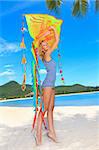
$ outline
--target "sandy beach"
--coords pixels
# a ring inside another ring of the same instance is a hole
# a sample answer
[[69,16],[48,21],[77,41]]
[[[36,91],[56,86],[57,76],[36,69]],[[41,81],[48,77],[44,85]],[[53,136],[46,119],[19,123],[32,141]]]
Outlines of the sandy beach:
[[[25,107],[0,107],[0,150],[51,150],[49,149],[56,150],[99,150],[99,144],[98,146],[99,140],[98,142],[99,136],[99,106],[91,106],[69,107],[66,106],[62,107],[55,107],[54,110],[54,124],[59,143],[55,143],[50,139],[46,136],[47,131],[45,130],[43,126],[42,127],[42,145],[40,146],[36,146],[35,140],[33,134],[33,132],[31,132],[32,126],[31,128],[34,113],[33,108]],[[46,120],[46,115],[45,118]]]

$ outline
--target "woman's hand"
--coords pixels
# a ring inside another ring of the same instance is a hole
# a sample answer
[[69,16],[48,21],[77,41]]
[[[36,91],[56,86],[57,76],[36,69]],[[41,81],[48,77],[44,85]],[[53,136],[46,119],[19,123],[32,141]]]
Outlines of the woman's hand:
[[54,30],[55,32],[55,30],[54,26],[50,26],[48,29],[50,32],[50,30]]
[[50,26],[48,29],[49,31],[52,30],[54,31],[55,41],[53,45],[50,49],[50,53],[58,46],[59,40],[59,36],[57,32],[55,27],[54,26]]
[[36,35],[36,39],[40,40],[41,38],[46,36],[50,34],[50,30],[46,30],[46,31],[42,33],[37,36]]
[[37,36],[36,35],[36,39],[39,39],[37,40],[41,39],[41,38],[46,36],[49,35],[51,30],[55,30],[53,31],[56,32],[56,30],[53,26],[49,26],[51,27],[47,27],[49,28],[47,29],[42,33]]

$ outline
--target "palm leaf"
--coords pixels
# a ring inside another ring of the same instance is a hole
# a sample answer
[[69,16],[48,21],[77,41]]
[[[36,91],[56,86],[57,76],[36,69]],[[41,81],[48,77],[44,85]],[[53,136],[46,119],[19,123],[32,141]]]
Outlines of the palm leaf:
[[77,1],[74,1],[72,13],[73,16],[78,16],[80,8],[80,4],[79,0],[75,0]]
[[82,0],[82,4],[81,7],[82,5],[81,9],[82,15],[85,15],[88,9],[88,1],[86,0]]
[[49,10],[51,10],[55,9],[56,5],[56,2],[52,0],[46,0],[46,3]]
[[88,1],[86,0],[75,0],[73,6],[72,15],[75,16],[80,16],[78,15],[82,16],[80,15],[84,16],[86,13],[88,9]]
[[46,3],[49,10],[52,10],[57,11],[57,9],[61,6],[62,2],[62,0],[46,0]]
[[99,11],[99,0],[96,0],[95,3],[96,11]]

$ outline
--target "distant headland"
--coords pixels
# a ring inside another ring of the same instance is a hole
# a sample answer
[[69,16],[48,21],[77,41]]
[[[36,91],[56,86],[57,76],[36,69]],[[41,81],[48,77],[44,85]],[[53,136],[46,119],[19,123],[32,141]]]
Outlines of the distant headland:
[[[31,85],[27,84],[26,86],[26,90],[23,92],[21,89],[21,84],[20,84],[15,81],[11,81],[5,84],[0,86],[0,100],[12,99],[19,98],[31,97],[33,96],[32,87]],[[64,94],[76,93],[89,92],[99,91],[99,86],[93,87],[95,86],[86,86],[79,84],[76,84],[72,85],[64,85],[56,86],[55,89],[55,95]]]

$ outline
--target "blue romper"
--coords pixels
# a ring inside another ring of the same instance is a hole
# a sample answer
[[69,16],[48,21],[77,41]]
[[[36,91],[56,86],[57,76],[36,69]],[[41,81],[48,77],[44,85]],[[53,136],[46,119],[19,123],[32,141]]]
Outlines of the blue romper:
[[55,61],[51,58],[51,60],[49,61],[44,60],[44,64],[46,68],[47,72],[46,78],[45,79],[42,84],[42,87],[55,87],[56,73],[56,65]]

